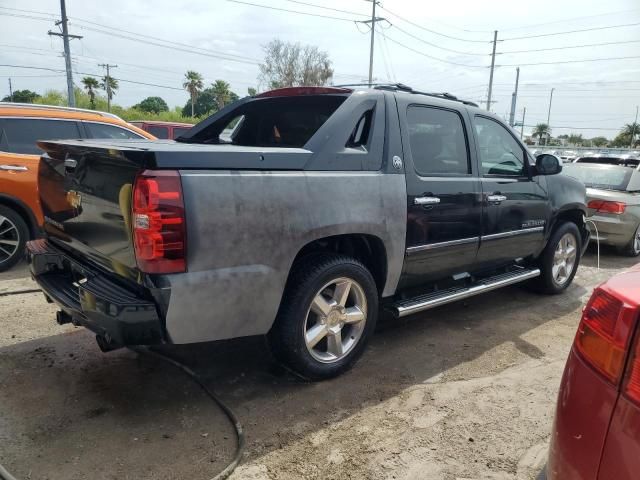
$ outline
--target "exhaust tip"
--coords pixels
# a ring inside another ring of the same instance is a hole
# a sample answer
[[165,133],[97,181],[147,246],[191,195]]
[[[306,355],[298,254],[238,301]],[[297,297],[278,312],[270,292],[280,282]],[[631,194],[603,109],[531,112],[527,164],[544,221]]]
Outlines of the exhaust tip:
[[56,312],[56,322],[60,325],[62,325],[67,324],[72,322],[72,316],[67,313],[63,311],[60,311]]
[[104,353],[109,352],[122,347],[111,340],[111,339],[106,336],[100,335],[96,335],[96,341],[101,351]]

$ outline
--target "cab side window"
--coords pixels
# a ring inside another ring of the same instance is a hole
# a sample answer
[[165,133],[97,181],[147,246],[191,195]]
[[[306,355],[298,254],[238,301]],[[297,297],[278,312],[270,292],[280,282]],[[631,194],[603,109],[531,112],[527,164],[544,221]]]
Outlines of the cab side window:
[[138,134],[117,126],[98,123],[84,122],[90,136],[90,137],[98,139],[139,139],[143,137]]
[[495,121],[485,117],[475,117],[475,129],[478,140],[482,175],[513,176],[518,177],[526,175],[524,151],[522,147],[505,127]]
[[440,175],[466,175],[471,173],[465,132],[463,123],[459,114],[453,111],[430,107],[413,105],[408,107],[407,116],[411,154],[416,172],[421,176]]
[[35,142],[40,140],[77,139],[82,137],[79,130],[77,122],[51,119],[7,118],[0,118],[0,150],[6,152],[22,154],[33,154],[38,155],[42,153]]

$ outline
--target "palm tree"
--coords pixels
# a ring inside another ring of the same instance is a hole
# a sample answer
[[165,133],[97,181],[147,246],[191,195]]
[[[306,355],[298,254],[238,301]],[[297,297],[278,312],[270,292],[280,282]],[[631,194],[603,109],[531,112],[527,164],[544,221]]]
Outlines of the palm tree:
[[212,85],[213,94],[219,109],[221,109],[229,102],[231,98],[231,94],[230,85],[228,82],[221,80],[216,80]]
[[96,94],[95,90],[100,87],[99,81],[92,77],[84,77],[81,81],[90,98],[91,109],[95,109],[95,100]]
[[540,141],[544,138],[548,138],[550,136],[551,132],[551,131],[548,124],[542,123],[541,123],[536,125],[531,135],[533,138],[538,137],[539,139],[539,143],[540,145]]
[[628,136],[630,140],[630,148],[633,148],[634,144],[635,137],[639,132],[640,134],[640,124],[636,122],[630,124],[626,124],[622,132],[624,136]]
[[107,95],[107,110],[110,111],[111,100],[115,94],[115,92],[119,87],[118,81],[114,78],[110,76],[105,75],[102,79],[101,84],[100,82],[100,87],[106,91]]
[[193,118],[195,115],[195,103],[198,95],[202,90],[204,86],[203,78],[201,74],[197,72],[193,71],[187,71],[185,75],[185,81],[183,82],[183,86],[189,93],[191,97],[191,113]]

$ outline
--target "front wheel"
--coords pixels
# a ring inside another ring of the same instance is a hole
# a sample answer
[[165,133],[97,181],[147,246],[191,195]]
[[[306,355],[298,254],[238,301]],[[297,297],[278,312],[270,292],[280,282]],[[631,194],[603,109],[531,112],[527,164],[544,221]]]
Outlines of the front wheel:
[[541,276],[536,281],[538,289],[545,293],[552,294],[562,293],[571,283],[577,271],[580,259],[580,254],[582,249],[580,233],[577,227],[574,223],[568,222],[560,225],[553,233],[549,241],[540,258],[539,264],[541,272]]
[[0,206],[0,272],[7,270],[16,264],[24,255],[25,246],[29,236],[29,230],[27,225],[21,216],[13,210],[4,206]]
[[336,376],[350,368],[361,355],[375,327],[378,311],[378,292],[373,278],[365,266],[351,257],[333,254],[317,254],[295,264],[289,279],[278,315],[268,337],[274,355],[295,371],[312,380],[320,380]]

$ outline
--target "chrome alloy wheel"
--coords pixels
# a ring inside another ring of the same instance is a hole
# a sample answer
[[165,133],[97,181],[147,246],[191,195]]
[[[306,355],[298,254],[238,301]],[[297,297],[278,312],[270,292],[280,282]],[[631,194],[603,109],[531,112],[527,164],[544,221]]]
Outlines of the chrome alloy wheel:
[[563,286],[569,279],[573,271],[576,262],[577,250],[577,241],[573,234],[567,233],[561,237],[561,238],[557,245],[554,253],[552,271],[552,276],[555,283],[559,286]]
[[7,217],[0,215],[0,263],[3,263],[13,257],[17,251],[20,241],[20,236],[19,231],[15,224]]
[[634,234],[633,243],[633,251],[636,255],[640,253],[640,224]]
[[363,288],[353,279],[342,277],[333,280],[324,285],[316,294],[307,313],[304,328],[305,343],[309,352],[315,360],[324,363],[333,363],[345,357],[354,347],[358,342],[363,333],[367,318],[367,302]]

